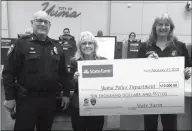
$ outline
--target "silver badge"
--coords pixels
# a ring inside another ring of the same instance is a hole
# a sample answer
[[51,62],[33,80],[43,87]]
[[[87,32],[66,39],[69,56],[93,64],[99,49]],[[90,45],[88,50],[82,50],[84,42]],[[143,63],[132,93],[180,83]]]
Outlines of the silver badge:
[[58,54],[58,51],[56,47],[54,47],[54,53],[57,54]]
[[67,43],[69,42],[64,42],[65,45],[69,44]]
[[35,49],[32,47],[30,47],[30,50],[33,51]]

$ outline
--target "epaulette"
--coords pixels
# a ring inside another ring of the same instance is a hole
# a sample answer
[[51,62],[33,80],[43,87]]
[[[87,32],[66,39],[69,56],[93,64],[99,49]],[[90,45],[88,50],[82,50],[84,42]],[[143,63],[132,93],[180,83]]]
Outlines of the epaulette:
[[58,45],[61,46],[61,43],[60,42],[62,41],[50,38],[50,40],[54,45]]
[[18,37],[19,39],[28,38],[32,35],[30,34],[19,34]]
[[55,43],[58,43],[60,41],[55,39],[50,38],[51,41]]

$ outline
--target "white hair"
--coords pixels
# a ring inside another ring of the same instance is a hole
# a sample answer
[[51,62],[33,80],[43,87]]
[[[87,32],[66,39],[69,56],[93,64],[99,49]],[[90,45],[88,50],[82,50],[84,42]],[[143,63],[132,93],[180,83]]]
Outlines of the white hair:
[[80,37],[80,39],[78,43],[77,44],[77,50],[74,57],[76,59],[74,60],[83,59],[83,55],[81,49],[80,50],[82,43],[84,43],[85,41],[89,41],[94,43],[95,48],[93,49],[95,49],[94,52],[94,57],[99,57],[97,54],[98,45],[96,40],[94,36],[91,32],[87,31],[83,31],[85,32],[81,32]]
[[50,20],[48,15],[45,11],[39,10],[41,11],[37,11],[37,12],[33,14],[33,16],[32,20],[36,19],[40,18],[39,17],[44,19],[50,22]]

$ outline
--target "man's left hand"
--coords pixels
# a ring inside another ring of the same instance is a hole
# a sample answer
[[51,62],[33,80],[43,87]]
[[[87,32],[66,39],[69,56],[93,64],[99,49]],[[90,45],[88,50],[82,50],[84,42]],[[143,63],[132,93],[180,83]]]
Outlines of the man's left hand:
[[63,108],[63,110],[66,110],[68,107],[70,102],[70,98],[65,96],[62,96],[62,100],[61,105]]

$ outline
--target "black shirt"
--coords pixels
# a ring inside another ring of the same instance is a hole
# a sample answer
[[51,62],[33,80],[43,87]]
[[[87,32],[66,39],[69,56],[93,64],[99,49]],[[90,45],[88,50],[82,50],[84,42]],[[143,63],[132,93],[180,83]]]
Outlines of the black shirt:
[[[75,73],[77,70],[78,66],[77,61],[82,61],[82,59],[81,58],[77,60],[74,58],[72,58],[70,62],[70,70],[71,74],[72,74],[70,79],[71,79],[74,86],[75,92],[76,93],[78,93],[78,83],[74,81],[73,77]],[[104,57],[95,57],[95,60],[108,60]]]
[[22,37],[19,39],[17,41],[14,48],[8,53],[8,57],[5,63],[3,72],[2,72],[4,88],[5,88],[5,94],[6,100],[10,100],[15,99],[15,89],[14,84],[16,80],[19,85],[20,85],[29,90],[38,91],[45,90],[56,91],[60,90],[64,90],[65,95],[69,96],[69,89],[71,85],[69,83],[67,70],[65,62],[65,57],[62,48],[59,43],[57,43],[53,40],[48,37],[47,37],[45,41],[40,41],[35,34],[30,34],[32,35]]
[[142,43],[138,52],[138,58],[147,58],[149,54],[148,53],[149,51],[153,51],[157,54],[158,54],[159,57],[171,57],[184,56],[185,58],[185,67],[190,67],[192,66],[192,62],[189,56],[188,50],[187,49],[184,43],[183,43],[179,41],[174,41],[174,42],[169,44],[164,50],[162,50],[155,44],[154,43],[150,45],[147,45],[147,43]]

